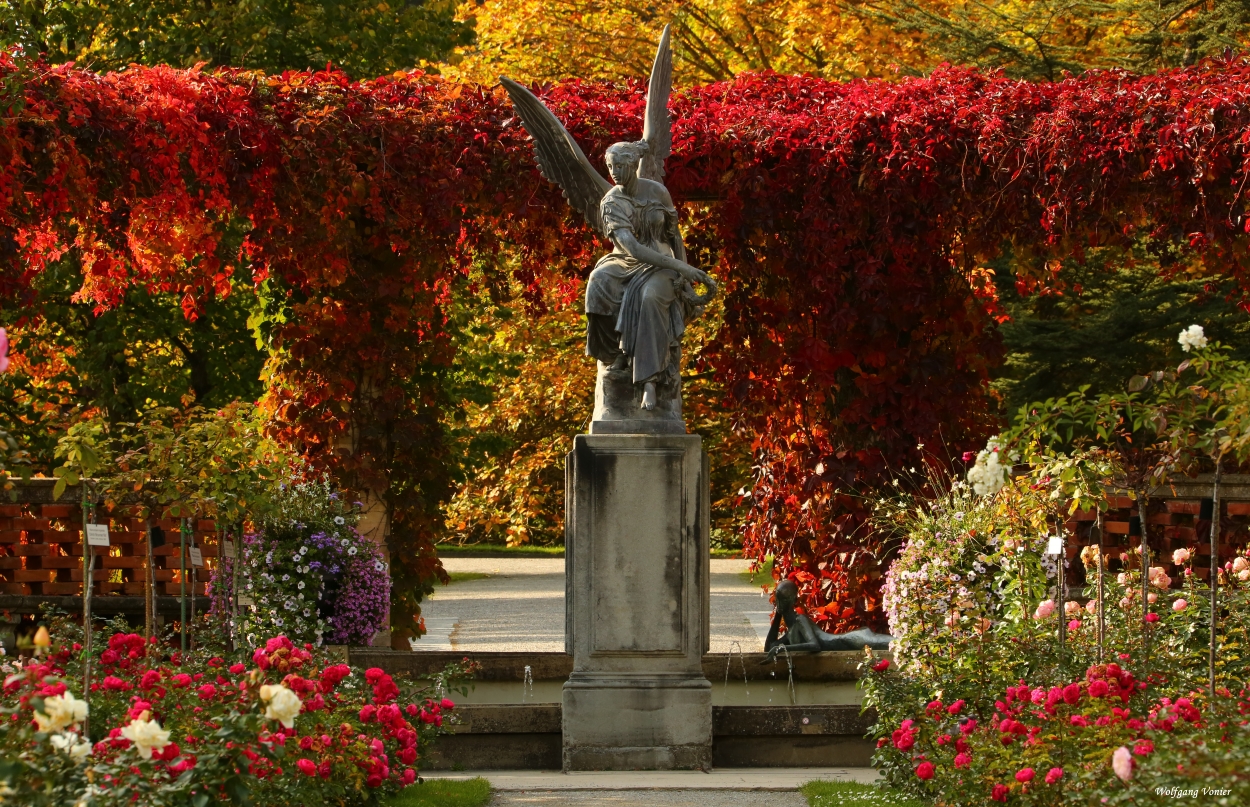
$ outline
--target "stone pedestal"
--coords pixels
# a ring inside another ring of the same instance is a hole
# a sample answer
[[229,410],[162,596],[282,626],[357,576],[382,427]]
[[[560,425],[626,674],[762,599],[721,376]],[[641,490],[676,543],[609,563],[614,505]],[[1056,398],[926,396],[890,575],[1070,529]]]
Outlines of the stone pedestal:
[[568,770],[710,769],[712,730],[711,688],[700,663],[709,641],[709,493],[707,459],[698,434],[595,434],[577,436],[566,470],[566,649],[573,657],[573,671],[563,690],[563,767]]

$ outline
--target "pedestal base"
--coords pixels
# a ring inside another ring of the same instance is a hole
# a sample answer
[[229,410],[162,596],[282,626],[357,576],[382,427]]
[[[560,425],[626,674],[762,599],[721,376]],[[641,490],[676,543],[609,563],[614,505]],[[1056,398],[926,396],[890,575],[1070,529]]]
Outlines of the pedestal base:
[[563,688],[563,769],[568,770],[649,770],[710,769],[712,761],[712,729],[711,686],[706,678],[668,678],[656,676],[636,676],[626,680],[601,676],[575,676]]
[[573,658],[573,671],[563,690],[563,765],[566,770],[700,769],[710,768],[712,756],[711,686],[702,671],[702,654],[707,650],[709,577],[709,499],[707,461],[699,436],[651,434],[576,436],[566,475],[566,645]]

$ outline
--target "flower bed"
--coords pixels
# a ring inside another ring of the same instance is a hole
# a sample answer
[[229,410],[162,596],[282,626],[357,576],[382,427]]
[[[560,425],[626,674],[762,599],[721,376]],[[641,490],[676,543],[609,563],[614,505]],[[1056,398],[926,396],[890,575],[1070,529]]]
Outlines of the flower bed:
[[270,638],[243,662],[198,652],[182,657],[125,631],[98,637],[104,649],[95,660],[89,699],[82,699],[82,646],[71,641],[75,628],[62,624],[55,632],[70,639],[30,660],[7,663],[1,709],[8,725],[0,738],[0,802],[25,805],[204,805],[221,803],[362,805],[414,783],[421,753],[440,730],[454,704],[441,693],[450,678],[468,671],[464,666],[449,668],[430,690],[420,690],[377,669],[359,670],[323,658],[311,644],[297,645],[284,635]]
[[[993,496],[977,496],[961,482],[936,500],[894,511],[893,522],[904,530],[906,543],[888,575],[885,590],[897,662],[873,667],[866,681],[866,703],[879,713],[877,763],[890,784],[940,804],[1171,804],[1179,791],[1215,792],[1208,804],[1243,804],[1250,798],[1250,669],[1240,651],[1250,640],[1250,589],[1241,573],[1250,562],[1244,555],[1229,563],[1221,576],[1222,625],[1214,694],[1207,684],[1208,594],[1191,568],[1196,550],[1179,550],[1148,571],[1143,605],[1140,559],[1130,555],[1123,570],[1104,578],[1105,629],[1099,654],[1097,586],[1093,581],[1082,598],[1059,603],[1052,598],[1059,560],[1046,555],[1047,519],[1053,507],[1047,492],[1018,479]],[[1089,580],[1096,581],[1097,549],[1083,554]]]

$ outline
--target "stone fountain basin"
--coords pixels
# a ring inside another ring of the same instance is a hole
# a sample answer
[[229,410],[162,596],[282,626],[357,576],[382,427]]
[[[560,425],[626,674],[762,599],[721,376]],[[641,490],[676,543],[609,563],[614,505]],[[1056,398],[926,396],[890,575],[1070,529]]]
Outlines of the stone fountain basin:
[[[864,736],[875,720],[873,712],[861,713],[861,693],[856,689],[862,652],[829,652],[792,657],[792,669],[784,658],[763,665],[764,654],[710,654],[703,656],[703,669],[713,688],[713,764],[717,767],[866,767],[875,745]],[[562,738],[561,689],[572,669],[572,656],[560,653],[508,653],[406,652],[357,648],[350,650],[351,663],[419,679],[427,678],[450,664],[468,658],[480,664],[469,697],[456,695],[455,721],[422,764],[429,769],[560,769]],[[793,674],[793,702],[790,693],[791,669]]]

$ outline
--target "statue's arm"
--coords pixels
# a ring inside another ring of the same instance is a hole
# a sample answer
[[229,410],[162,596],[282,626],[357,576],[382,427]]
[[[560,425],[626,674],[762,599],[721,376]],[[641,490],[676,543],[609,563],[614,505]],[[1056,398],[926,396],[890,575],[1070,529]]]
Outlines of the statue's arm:
[[619,228],[612,232],[611,239],[616,246],[638,261],[656,266],[673,270],[691,282],[710,283],[714,282],[703,271],[691,266],[681,259],[668,256],[638,242],[631,230]]
[[[675,212],[668,220],[668,226],[667,239],[675,257],[684,263],[687,259],[677,216]],[[675,210],[675,206],[666,188],[660,185],[662,202],[670,209]]]

